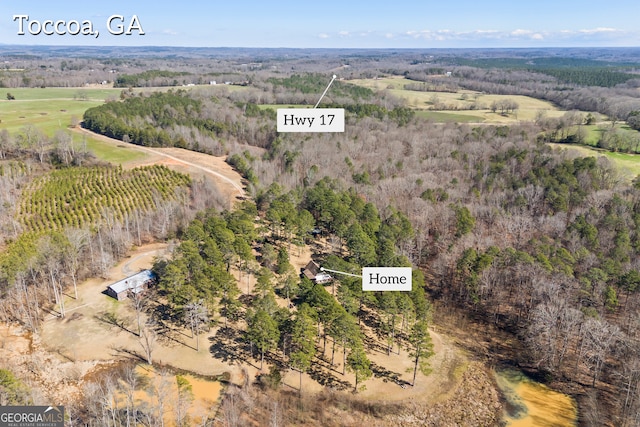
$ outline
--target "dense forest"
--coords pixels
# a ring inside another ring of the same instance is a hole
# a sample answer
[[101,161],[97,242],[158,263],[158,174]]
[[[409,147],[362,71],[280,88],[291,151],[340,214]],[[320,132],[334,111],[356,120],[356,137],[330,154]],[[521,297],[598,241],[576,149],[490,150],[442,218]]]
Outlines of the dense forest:
[[580,86],[611,87],[625,83],[630,80],[638,78],[638,68],[639,64],[622,62],[613,63],[606,61],[583,58],[555,57],[537,57],[521,58],[506,57],[502,58],[469,59],[461,58],[456,58],[447,62],[452,65],[463,65],[477,68],[519,70],[544,74],[554,77],[558,82]]

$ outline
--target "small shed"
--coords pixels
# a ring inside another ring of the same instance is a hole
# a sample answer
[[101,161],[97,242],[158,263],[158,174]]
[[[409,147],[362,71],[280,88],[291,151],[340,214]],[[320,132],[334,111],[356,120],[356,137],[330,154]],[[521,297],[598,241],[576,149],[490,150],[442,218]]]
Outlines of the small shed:
[[146,291],[150,285],[156,281],[156,275],[150,270],[143,270],[133,275],[125,278],[108,286],[107,291],[108,295],[120,301],[126,299],[130,291],[136,294]]

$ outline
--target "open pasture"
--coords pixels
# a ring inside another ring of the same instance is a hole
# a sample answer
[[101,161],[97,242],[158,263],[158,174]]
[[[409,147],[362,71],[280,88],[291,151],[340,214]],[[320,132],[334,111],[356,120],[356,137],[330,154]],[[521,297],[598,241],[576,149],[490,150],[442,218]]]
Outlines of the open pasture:
[[[79,122],[87,109],[102,104],[105,100],[118,97],[122,89],[104,88],[5,88],[0,94],[0,129],[7,129],[14,137],[27,125],[35,126],[50,138],[59,130],[68,129],[72,122]],[[133,160],[144,158],[146,154],[123,147],[116,148],[97,139],[74,133],[72,138],[80,151],[86,148],[102,160],[117,164],[121,164]],[[7,100],[6,93],[10,93],[15,99]]]
[[478,115],[468,114],[465,112],[461,113],[451,112],[436,111],[424,110],[416,111],[416,115],[431,121],[441,123],[474,123],[483,122],[484,118]]
[[6,93],[10,93],[15,96],[15,101],[30,100],[47,100],[62,99],[73,100],[81,98],[88,100],[97,101],[101,102],[111,96],[118,96],[122,89],[105,86],[106,87],[74,87],[64,88],[60,87],[44,88],[2,88],[2,99],[6,99]]
[[[26,125],[35,125],[46,134],[51,136],[59,129],[64,129],[71,124],[72,119],[80,120],[85,110],[103,103],[106,99],[118,96],[120,90],[105,88],[96,89],[92,88],[5,88],[0,99],[0,129],[6,129],[12,133],[17,132]],[[7,100],[7,94],[11,94],[15,99]]]
[[[492,95],[466,90],[455,92],[418,91],[404,89],[407,84],[421,84],[401,77],[391,77],[378,79],[355,79],[348,82],[377,90],[385,90],[397,97],[406,101],[408,107],[418,110],[437,111],[442,115],[430,117],[434,120],[443,122],[458,121],[456,117],[458,115],[477,117],[477,122],[494,123],[508,123],[520,120],[534,120],[539,111],[544,111],[548,117],[560,117],[565,113],[548,102],[525,96],[515,95]],[[517,113],[511,113],[507,115],[491,112],[490,107],[493,102],[497,102],[503,100],[515,101],[518,105]],[[460,122],[473,122],[472,118],[460,117]]]
[[0,102],[0,129],[6,129],[12,134],[19,132],[21,129],[28,125],[32,125],[37,127],[48,136],[52,136],[57,130],[66,128],[71,124],[72,120],[81,120],[83,114],[86,109],[100,104],[102,102],[90,101],[78,101],[66,99],[59,99],[53,100],[42,100],[4,101]]

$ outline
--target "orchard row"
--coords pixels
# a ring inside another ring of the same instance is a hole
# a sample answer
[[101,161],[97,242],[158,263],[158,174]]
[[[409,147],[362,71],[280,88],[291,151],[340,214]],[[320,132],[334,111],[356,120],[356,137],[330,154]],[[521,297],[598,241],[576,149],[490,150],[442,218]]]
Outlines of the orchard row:
[[160,165],[156,165],[127,170],[117,167],[87,167],[56,170],[32,182],[24,191],[19,210],[20,220],[28,231],[43,231],[53,229],[61,229],[68,226],[78,227],[99,222],[107,213],[119,220],[135,210],[152,210],[158,201],[173,199],[177,197],[176,190],[189,184],[189,177]]

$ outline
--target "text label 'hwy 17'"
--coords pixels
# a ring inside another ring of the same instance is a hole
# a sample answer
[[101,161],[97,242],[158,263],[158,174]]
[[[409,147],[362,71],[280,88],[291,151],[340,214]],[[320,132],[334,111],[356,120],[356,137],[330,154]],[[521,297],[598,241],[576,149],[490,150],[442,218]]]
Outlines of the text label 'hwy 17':
[[277,109],[277,132],[344,132],[345,118],[344,109],[338,108],[321,108],[317,109],[296,108],[292,109]]

